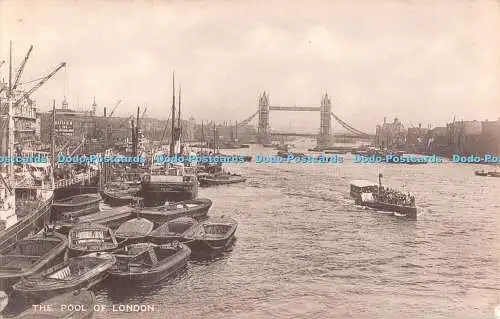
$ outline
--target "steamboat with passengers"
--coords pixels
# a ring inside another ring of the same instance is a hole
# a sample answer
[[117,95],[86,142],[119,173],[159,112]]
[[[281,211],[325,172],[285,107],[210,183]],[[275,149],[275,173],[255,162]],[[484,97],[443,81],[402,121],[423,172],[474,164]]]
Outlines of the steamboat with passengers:
[[394,216],[401,217],[412,220],[417,220],[417,209],[414,196],[408,193],[406,194],[402,192],[381,186],[381,179],[382,175],[380,173],[379,178],[379,183],[377,183],[365,180],[353,180],[350,185],[350,196],[355,199],[355,204],[386,212],[391,212]]

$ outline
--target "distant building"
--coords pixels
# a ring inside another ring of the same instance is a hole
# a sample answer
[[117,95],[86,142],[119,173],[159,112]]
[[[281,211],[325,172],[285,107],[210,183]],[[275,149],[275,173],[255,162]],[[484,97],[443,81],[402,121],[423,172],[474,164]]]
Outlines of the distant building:
[[406,139],[406,151],[412,153],[421,153],[426,152],[428,148],[429,134],[431,130],[430,128],[423,128],[421,124],[419,124],[419,127],[408,128]]
[[[18,90],[14,90],[12,100],[12,113],[14,124],[14,138],[16,151],[20,152],[24,150],[35,150],[39,145],[39,130],[39,115],[37,111],[36,103],[34,99],[25,99],[21,97],[25,92]],[[5,88],[0,94],[0,154],[8,154],[8,106],[7,91]],[[0,83],[0,88],[5,87],[6,83]]]
[[396,117],[392,123],[387,123],[385,117],[383,125],[377,125],[376,132],[375,141],[375,145],[380,148],[385,149],[392,149],[390,150],[402,149],[405,145],[407,132],[402,124]]

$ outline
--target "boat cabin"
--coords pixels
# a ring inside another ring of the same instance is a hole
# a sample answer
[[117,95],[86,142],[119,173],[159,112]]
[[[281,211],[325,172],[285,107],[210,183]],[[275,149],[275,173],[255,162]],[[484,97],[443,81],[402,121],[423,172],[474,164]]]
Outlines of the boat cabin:
[[373,193],[378,191],[378,189],[379,185],[377,183],[365,180],[355,180],[351,182],[350,186],[351,194]]
[[98,250],[102,250],[111,249],[118,245],[115,237],[107,227],[95,224],[95,225],[89,224],[91,225],[86,225],[78,226],[70,230],[69,235],[69,244],[71,249],[84,250],[93,250],[92,247],[94,247]]

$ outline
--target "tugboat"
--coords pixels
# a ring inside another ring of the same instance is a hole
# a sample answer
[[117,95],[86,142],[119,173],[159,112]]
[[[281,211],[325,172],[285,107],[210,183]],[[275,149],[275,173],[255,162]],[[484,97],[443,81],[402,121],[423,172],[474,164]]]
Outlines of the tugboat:
[[484,169],[480,171],[476,170],[475,173],[476,176],[488,176],[489,173],[485,171],[484,170]]
[[381,211],[391,212],[394,216],[406,218],[412,220],[417,220],[417,209],[414,197],[395,190],[390,190],[381,186],[381,182],[382,174],[379,174],[379,185],[373,182],[361,180],[356,180],[351,182],[351,195],[355,200],[355,204],[368,207]]

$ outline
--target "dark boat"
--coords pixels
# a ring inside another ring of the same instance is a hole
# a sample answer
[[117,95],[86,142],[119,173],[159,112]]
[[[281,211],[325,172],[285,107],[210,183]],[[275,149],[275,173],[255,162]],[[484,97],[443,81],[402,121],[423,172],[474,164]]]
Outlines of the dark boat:
[[148,286],[160,282],[186,265],[190,255],[191,251],[189,247],[178,242],[159,246],[152,243],[141,243],[129,245],[113,252],[113,254],[117,261],[115,265],[108,270],[109,275],[111,279],[125,280],[134,285],[143,286]]
[[203,175],[199,176],[200,187],[201,186],[205,187],[210,186],[223,185],[230,184],[241,183],[246,181],[246,178],[242,177],[241,175],[233,174],[206,174],[208,175]]
[[130,220],[124,223],[116,230],[115,235],[117,240],[121,243],[128,244],[137,243],[145,239],[154,228],[154,223],[147,219],[142,217],[138,217]]
[[34,274],[44,269],[52,266],[62,261],[65,253],[68,241],[65,236],[55,232],[32,235],[15,243],[10,246],[0,250],[0,290],[5,291],[11,291],[12,285],[23,278]]
[[[32,234],[39,232],[50,220],[51,210],[51,206],[53,198],[53,191],[45,190],[21,189],[15,189],[15,201],[16,205],[15,214],[17,217],[17,222],[10,226],[4,224],[0,224],[0,250],[17,242],[20,238],[24,238]],[[35,196],[39,193],[39,197]],[[2,207],[0,207],[0,211],[2,211]]]
[[196,168],[185,166],[179,162],[170,166],[164,174],[159,173],[145,174],[142,178],[141,188],[145,206],[157,206],[162,205],[168,201],[182,201],[197,198],[199,184],[196,175]]
[[115,207],[92,214],[73,219],[74,220],[60,221],[56,222],[55,225],[57,231],[63,234],[69,234],[70,229],[79,224],[86,223],[99,224],[108,227],[113,230],[117,229],[123,223],[136,217],[135,211],[132,207],[127,206],[123,207]]
[[495,177],[500,177],[500,172],[495,171],[493,172],[488,172],[488,176]]
[[207,173],[211,174],[218,173],[223,171],[222,164],[223,163],[202,163],[196,166],[198,167],[196,168],[198,176],[200,174]]
[[79,256],[90,253],[99,252],[108,252],[118,248],[118,243],[111,229],[105,226],[97,224],[91,224],[85,223],[76,226],[69,231],[68,239],[69,243],[70,256]]
[[52,217],[55,219],[69,219],[86,215],[100,211],[99,210],[99,204],[101,200],[101,196],[98,194],[83,194],[69,197],[59,200],[55,200],[52,205]]
[[[383,189],[377,183],[361,180],[356,180],[351,182],[350,189],[350,194],[355,200],[355,204],[372,208],[380,211],[391,212],[394,216],[406,218],[412,220],[417,220],[417,208],[415,205],[414,201],[406,203],[405,201],[397,200],[391,200],[383,196]],[[399,192],[393,195],[404,197],[405,195]]]
[[24,279],[13,286],[14,290],[24,296],[32,298],[38,301],[45,300],[54,296],[84,288],[88,289],[103,280],[107,277],[107,270],[115,264],[116,260],[110,253],[93,253],[87,255],[71,258],[55,266],[44,271]]
[[476,169],[475,174],[477,176],[488,176],[488,172],[485,172],[484,170],[480,171],[477,171]]
[[138,215],[152,221],[157,225],[161,225],[167,222],[180,217],[190,217],[198,220],[205,219],[209,210],[212,205],[212,201],[209,199],[205,199],[201,198],[201,199],[188,200],[175,203],[169,203],[162,206],[151,208],[145,208],[139,211]]
[[244,161],[247,162],[251,162],[253,158],[254,157],[250,156],[246,155],[247,156],[243,156]]
[[[68,318],[75,319],[85,319],[92,318],[94,312],[95,296],[93,292],[89,290],[76,290],[78,291],[70,292],[56,296],[43,302],[37,307],[32,307],[15,317],[18,319],[40,319],[38,318],[49,319]],[[50,311],[46,310],[50,307]]]
[[165,223],[150,233],[147,237],[148,241],[157,244],[164,244],[175,240],[179,240],[183,238],[184,233],[188,233],[192,232],[198,226],[198,222],[194,219],[189,217],[180,217]]
[[121,186],[112,185],[114,186],[108,185],[101,190],[100,194],[104,202],[108,205],[113,207],[129,205],[130,204],[135,203],[140,196],[140,191],[141,191],[140,187],[136,186],[130,186],[125,184]]
[[219,217],[213,217],[201,223],[191,232],[186,232],[183,236],[183,240],[191,249],[193,253],[198,256],[207,256],[224,251],[231,245],[235,238],[235,233],[238,225],[237,221],[228,217],[223,216]]

